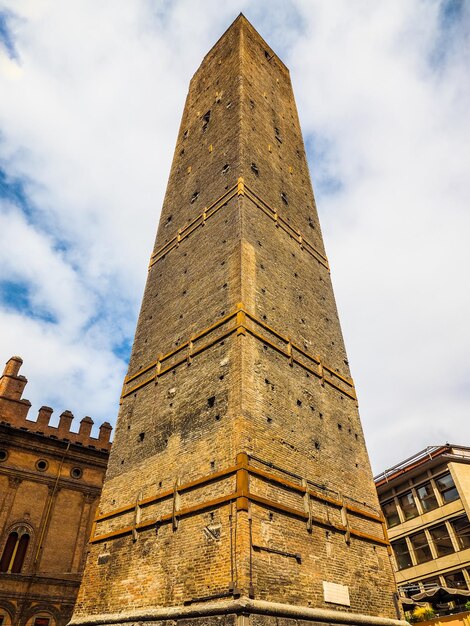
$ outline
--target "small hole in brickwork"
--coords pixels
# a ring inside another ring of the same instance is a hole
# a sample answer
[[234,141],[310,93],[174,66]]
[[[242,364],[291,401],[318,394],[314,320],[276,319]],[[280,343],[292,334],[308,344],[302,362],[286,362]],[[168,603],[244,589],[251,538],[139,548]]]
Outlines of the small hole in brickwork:
[[262,247],[262,245],[260,241],[258,240],[257,242],[260,247]]
[[338,430],[342,430],[342,425],[339,423],[337,424]]
[[315,225],[313,220],[312,217],[309,217],[308,222],[310,227],[313,229],[315,228]]
[[259,176],[259,170],[256,164],[253,162],[251,165],[251,170],[256,174],[254,175]]
[[358,463],[356,463],[355,466],[357,469],[359,467]]
[[294,277],[296,277],[297,279],[298,275],[295,271],[294,273]]
[[267,320],[267,316],[264,314],[262,317],[263,320]]
[[145,432],[141,432],[140,434],[139,432],[139,440],[142,442],[144,440],[145,436]]
[[222,173],[225,174],[230,170],[230,166],[229,164],[225,164],[223,168],[222,169]]
[[223,309],[220,313],[220,316],[224,316],[225,315],[225,311]]
[[280,194],[282,201],[286,204],[284,205],[288,205],[288,198],[286,192],[281,192],[281,194]]
[[207,401],[208,406],[212,408],[214,406],[216,398],[214,397],[216,396],[211,396],[213,397],[209,397]]
[[250,99],[250,108],[253,109],[255,108],[255,104],[253,100]]
[[265,56],[269,61],[271,57],[268,51],[265,50],[264,52]]
[[121,465],[125,464],[124,463],[124,460],[121,460]]
[[264,295],[266,293],[266,289],[265,288],[261,288],[261,291]]
[[267,423],[272,423],[272,419],[271,417],[267,417]]
[[270,383],[269,379],[265,378],[265,384],[270,385]]
[[269,519],[271,522],[274,518],[274,516],[273,512],[269,512]]
[[321,446],[320,442],[316,441],[315,440],[314,445],[316,450],[320,450]]
[[320,411],[319,415],[320,419],[323,419],[323,415]]
[[172,215],[169,215],[166,221],[167,224],[170,224],[172,220]]
[[355,433],[355,439],[358,440],[358,435],[359,434]]
[[223,261],[219,264],[222,266],[225,265],[225,261]]
[[276,126],[274,130],[275,132],[275,136],[276,140],[280,143],[282,143],[282,137],[281,137],[279,129]]
[[315,410],[314,406],[310,405],[310,407],[311,411],[315,411]]
[[202,128],[204,133],[209,123],[211,114],[211,111],[209,110],[204,114],[202,118],[203,122]]
[[183,290],[182,295],[186,295],[187,291],[185,290]]
[[233,102],[229,101],[226,106],[227,109],[230,109],[232,107],[232,103]]
[[265,268],[264,264],[260,264],[260,267],[263,271]]
[[162,481],[159,481],[158,487],[161,488],[162,488]]
[[183,139],[186,139],[187,138],[189,134],[189,130],[185,130],[183,134]]
[[297,399],[297,406],[301,407],[302,405],[302,401],[299,399]]
[[184,147],[180,152],[180,156],[183,156],[185,152]]
[[210,464],[211,469],[214,469],[215,467],[215,461],[211,461]]
[[220,375],[222,376],[219,376],[219,380],[222,381],[224,379],[224,375]]
[[219,345],[222,346],[224,346],[224,341],[221,341]]
[[191,204],[195,202],[199,196],[199,191],[195,191],[192,196],[191,199]]
[[180,314],[179,319],[183,319],[183,314]]
[[215,420],[218,421],[220,420],[220,416],[218,413],[215,417]]
[[268,350],[268,346],[265,344],[263,344],[263,348],[266,352]]
[[305,319],[301,318],[300,321],[302,324],[305,324]]

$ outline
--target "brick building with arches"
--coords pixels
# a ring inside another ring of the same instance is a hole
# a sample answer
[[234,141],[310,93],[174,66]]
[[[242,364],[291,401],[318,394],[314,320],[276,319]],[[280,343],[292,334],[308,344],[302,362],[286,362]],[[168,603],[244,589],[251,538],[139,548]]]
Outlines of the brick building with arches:
[[52,409],[42,406],[35,421],[26,419],[31,403],[22,397],[28,379],[18,373],[23,360],[15,356],[8,361],[0,379],[0,626],[64,626],[70,619],[81,579],[86,555],[86,546],[97,507],[109,455],[111,427],[108,423],[101,424],[97,438],[91,436],[93,421],[88,416],[81,420],[78,432],[71,431],[73,416],[70,411],[62,412],[57,427],[50,425]]

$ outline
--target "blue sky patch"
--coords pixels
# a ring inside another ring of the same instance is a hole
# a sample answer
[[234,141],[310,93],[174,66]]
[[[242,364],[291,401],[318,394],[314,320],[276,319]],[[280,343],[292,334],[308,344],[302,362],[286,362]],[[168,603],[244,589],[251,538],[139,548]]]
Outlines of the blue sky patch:
[[18,55],[15,48],[14,43],[13,37],[10,30],[8,26],[8,22],[11,16],[11,14],[5,11],[0,11],[0,45],[5,49],[7,53],[10,58],[16,60],[18,59]]
[[39,308],[32,304],[30,292],[27,283],[4,280],[6,281],[0,281],[0,301],[4,304],[6,308],[17,312],[28,317],[50,323],[58,323],[52,314],[46,311],[43,308]]
[[339,192],[343,189],[343,184],[340,178],[335,175],[329,163],[330,162],[329,155],[332,149],[329,141],[325,138],[317,134],[312,134],[305,137],[305,146],[315,189],[314,190],[318,201],[321,196],[327,196],[335,194]]

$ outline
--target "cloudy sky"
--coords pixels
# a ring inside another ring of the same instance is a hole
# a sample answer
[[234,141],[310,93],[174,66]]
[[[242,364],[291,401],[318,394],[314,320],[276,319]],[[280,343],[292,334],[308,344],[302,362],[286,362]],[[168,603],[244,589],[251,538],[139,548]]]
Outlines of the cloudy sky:
[[26,395],[33,403],[32,418],[43,403],[55,407],[55,416],[68,407],[77,416],[114,421],[155,232],[188,83],[203,55],[242,10],[291,70],[341,318],[373,468],[376,473],[427,446],[447,441],[470,445],[470,114],[470,2],[451,0],[198,0],[0,0],[0,363],[14,354],[21,355],[29,382]]

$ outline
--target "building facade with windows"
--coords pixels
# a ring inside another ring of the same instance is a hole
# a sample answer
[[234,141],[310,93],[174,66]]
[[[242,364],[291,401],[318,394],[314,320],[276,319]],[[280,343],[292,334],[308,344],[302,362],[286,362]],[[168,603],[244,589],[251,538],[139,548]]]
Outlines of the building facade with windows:
[[393,558],[396,570],[396,579],[400,592],[408,596],[436,586],[470,589],[470,447],[446,444],[430,447],[375,477],[375,481],[393,552]]
[[26,419],[31,403],[21,397],[27,381],[19,372],[22,362],[19,357],[11,357],[0,379],[0,626],[64,626],[70,619],[84,568],[85,552],[100,494],[109,455],[111,426],[105,423],[100,426],[98,439],[91,436],[93,421],[88,417],[82,418],[78,433],[71,430],[73,415],[68,410],[62,413],[57,428],[49,425],[52,409],[42,406],[35,421]]

